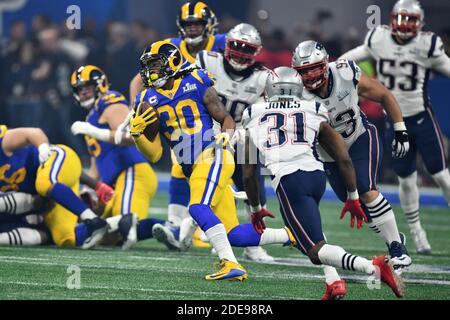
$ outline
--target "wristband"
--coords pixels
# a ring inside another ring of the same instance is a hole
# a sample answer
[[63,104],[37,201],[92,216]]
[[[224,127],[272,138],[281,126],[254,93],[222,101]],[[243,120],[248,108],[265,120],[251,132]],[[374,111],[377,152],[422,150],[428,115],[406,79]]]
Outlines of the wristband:
[[407,130],[406,126],[404,122],[397,122],[393,124],[393,127],[395,131],[405,131]]
[[251,212],[254,213],[258,212],[262,210],[262,206],[260,204],[256,206],[251,206]]
[[355,200],[359,199],[359,195],[357,190],[356,190],[352,192],[347,191],[349,192],[347,192],[348,196],[348,199]]

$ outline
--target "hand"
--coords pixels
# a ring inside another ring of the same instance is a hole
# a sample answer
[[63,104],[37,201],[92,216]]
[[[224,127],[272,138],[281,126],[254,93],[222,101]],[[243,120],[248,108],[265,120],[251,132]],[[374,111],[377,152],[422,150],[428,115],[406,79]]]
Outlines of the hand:
[[222,132],[222,133],[215,135],[215,143],[220,146],[225,147],[229,144],[230,140],[230,135],[226,132]]
[[246,130],[244,129],[236,129],[232,137],[231,136],[230,144],[234,146],[234,145],[239,144],[245,144]]
[[343,208],[340,215],[340,219],[342,220],[347,212],[350,212],[351,216],[351,227],[354,228],[355,218],[356,216],[357,222],[357,227],[359,230],[362,226],[364,222],[368,223],[368,220],[361,206],[361,204],[359,198],[355,199],[347,199]]
[[42,164],[48,160],[51,157],[52,153],[50,146],[48,143],[42,143],[38,148],[39,156],[39,160],[40,164]]
[[95,189],[96,193],[98,197],[102,204],[106,205],[112,198],[114,194],[114,190],[108,185],[101,181],[100,181],[96,184]]
[[114,137],[114,141],[116,145],[118,145],[122,142],[123,136],[123,134],[126,133],[126,128],[129,126],[130,122],[134,115],[134,110],[131,110],[128,114],[124,121],[117,127]]
[[146,110],[141,114],[140,111],[142,104],[139,104],[137,108],[136,112],[134,116],[130,121],[130,134],[135,137],[138,137],[143,133],[147,126],[153,123],[158,120],[158,117],[154,108],[149,108]]
[[81,121],[77,121],[73,123],[71,127],[71,131],[73,135],[83,134],[90,135],[92,125],[90,123]]
[[258,234],[262,234],[265,228],[266,228],[264,220],[263,221],[264,217],[269,217],[274,218],[274,216],[271,212],[264,208],[261,208],[260,210],[251,214],[251,221],[253,226]]
[[395,135],[394,139],[392,143],[392,156],[395,158],[401,158],[405,157],[410,148],[409,141],[409,137],[407,132],[406,127],[403,122],[399,122],[401,123],[395,123],[394,125]]

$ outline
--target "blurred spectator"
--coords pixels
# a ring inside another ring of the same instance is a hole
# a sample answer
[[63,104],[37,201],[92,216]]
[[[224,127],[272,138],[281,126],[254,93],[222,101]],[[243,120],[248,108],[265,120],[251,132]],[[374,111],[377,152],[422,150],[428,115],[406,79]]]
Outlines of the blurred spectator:
[[263,38],[263,48],[258,58],[267,68],[272,69],[281,66],[291,66],[292,54],[292,48],[286,37],[285,32],[281,29],[277,28],[272,31],[271,34]]
[[51,27],[52,26],[52,22],[51,21],[47,16],[43,15],[36,15],[32,20],[32,27],[31,25],[32,33],[32,40],[34,43],[38,43],[38,37],[41,32],[42,31]]

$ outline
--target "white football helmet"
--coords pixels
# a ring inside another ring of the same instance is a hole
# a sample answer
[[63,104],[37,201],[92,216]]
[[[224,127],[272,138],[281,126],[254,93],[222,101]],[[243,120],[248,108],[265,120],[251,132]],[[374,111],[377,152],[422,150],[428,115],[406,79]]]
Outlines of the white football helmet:
[[276,101],[291,100],[295,98],[300,98],[302,94],[303,86],[301,78],[297,71],[291,68],[282,66],[284,67],[278,67],[271,71],[266,81],[265,89],[267,97],[269,101]]
[[399,0],[394,6],[391,15],[391,26],[392,34],[398,37],[403,40],[407,40],[415,37],[422,28],[424,24],[424,12],[419,2],[415,0]]
[[292,67],[297,70],[301,77],[304,85],[307,90],[316,90],[324,85],[328,77],[328,54],[323,45],[315,41],[309,40],[300,43],[295,49],[292,60]]
[[259,53],[262,47],[261,38],[259,33],[255,27],[246,23],[240,23],[229,31],[226,38],[226,43],[224,55],[225,58],[228,62],[235,70],[240,71],[244,70],[253,65],[256,61],[256,57]]

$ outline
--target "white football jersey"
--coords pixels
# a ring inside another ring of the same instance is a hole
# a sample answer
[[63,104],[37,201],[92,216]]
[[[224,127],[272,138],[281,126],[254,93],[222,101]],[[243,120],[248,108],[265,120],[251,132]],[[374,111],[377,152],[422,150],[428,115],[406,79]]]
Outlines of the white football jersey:
[[[326,98],[322,98],[304,90],[303,96],[307,99],[314,99],[322,103],[329,113],[330,124],[344,139],[349,149],[359,136],[366,132],[360,108],[358,104],[359,99],[357,86],[361,75],[361,71],[357,64],[350,60],[341,59],[334,62],[329,63],[329,89],[330,95]],[[318,150],[321,160],[328,162],[335,161],[318,145]]]
[[197,66],[210,72],[215,77],[216,81],[215,88],[222,102],[235,121],[237,128],[242,128],[241,121],[243,111],[250,105],[264,100],[262,96],[265,89],[265,83],[269,73],[269,69],[255,69],[248,77],[238,80],[231,78],[227,73],[224,66],[223,55],[219,53],[210,51],[201,51],[197,56]]
[[364,44],[374,59],[376,60],[378,80],[384,84],[393,94],[397,100],[401,108],[404,117],[412,116],[424,111],[429,102],[427,87],[432,60],[444,54],[445,54],[442,41],[438,36],[431,32],[419,32],[418,35],[409,42],[403,45],[398,44],[391,35],[391,30],[387,25],[382,25],[371,30],[367,35]]
[[311,100],[302,100],[298,99],[294,101],[280,102],[265,102],[252,105],[244,111],[242,123],[244,127],[248,132],[251,140],[258,150],[264,160],[264,164],[274,177],[272,184],[276,190],[281,177],[299,170],[310,171],[323,170],[323,165],[314,155],[314,149],[321,122],[329,122],[327,110],[318,102]]

